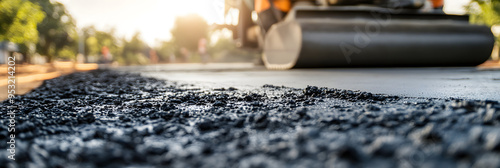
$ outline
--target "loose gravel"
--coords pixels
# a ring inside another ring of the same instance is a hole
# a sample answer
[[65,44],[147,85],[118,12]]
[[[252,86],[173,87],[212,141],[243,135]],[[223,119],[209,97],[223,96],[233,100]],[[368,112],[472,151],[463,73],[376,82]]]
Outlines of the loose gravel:
[[364,92],[311,86],[301,89],[267,85],[251,90],[240,90],[236,88],[220,88],[204,89],[189,85],[143,77],[137,74],[100,70],[88,72],[76,73],[46,81],[40,87],[25,95],[14,98],[19,110],[16,121],[16,162],[7,159],[8,123],[7,106],[12,105],[7,101],[1,102],[0,129],[0,167],[202,167],[414,167],[500,167],[500,103],[495,101],[483,101],[450,99],[412,98],[375,94]]

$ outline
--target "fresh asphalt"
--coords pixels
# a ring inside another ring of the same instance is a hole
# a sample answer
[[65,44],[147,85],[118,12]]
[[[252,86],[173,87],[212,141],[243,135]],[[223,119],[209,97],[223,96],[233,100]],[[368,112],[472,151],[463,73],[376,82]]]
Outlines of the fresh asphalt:
[[[8,124],[14,121],[16,130],[15,161],[9,159],[8,149],[13,147],[7,143],[0,143],[0,159],[0,167],[500,167],[500,102],[481,99],[494,99],[491,93],[496,93],[494,85],[498,80],[496,71],[478,71],[470,68],[448,69],[341,69],[268,71],[250,66],[246,68],[233,65],[224,69],[214,65],[182,65],[184,69],[168,66],[127,67],[114,70],[103,70],[75,73],[46,81],[40,87],[25,95],[18,96],[12,101],[0,102],[0,141],[7,142],[13,139],[9,137]],[[476,84],[494,88],[476,93],[470,87]],[[397,91],[393,94],[377,94],[364,91],[378,88],[382,92]],[[13,106],[17,107],[16,119],[12,120],[7,112]],[[367,89],[362,91],[335,89],[341,87]],[[445,98],[451,95],[461,95],[472,99]],[[301,85],[335,86],[330,88]],[[447,93],[446,88],[458,93]],[[276,86],[280,84],[296,88]],[[402,92],[409,89],[414,91]]]

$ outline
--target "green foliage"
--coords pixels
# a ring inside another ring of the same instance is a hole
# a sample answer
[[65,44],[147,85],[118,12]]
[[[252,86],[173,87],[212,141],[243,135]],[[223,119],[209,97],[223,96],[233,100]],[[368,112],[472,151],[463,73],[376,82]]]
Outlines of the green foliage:
[[36,4],[30,2],[26,0],[0,0],[0,42],[5,40],[20,44],[24,44],[35,43],[38,41],[38,37],[37,24],[43,20],[45,16],[40,7]]
[[94,26],[89,26],[82,29],[83,33],[83,37],[79,38],[84,38],[85,46],[85,55],[90,56],[94,56],[103,57],[101,51],[103,47],[107,47],[113,57],[113,61],[115,61],[123,65],[146,64],[150,61],[146,56],[149,51],[149,47],[140,37],[140,33],[136,33],[130,40],[119,38],[116,37],[114,29],[106,31],[98,31]]
[[183,47],[187,49],[192,51],[196,51],[198,47],[198,43],[200,39],[204,38],[208,38],[209,27],[207,23],[201,16],[195,14],[191,14],[185,16],[177,17],[173,28],[171,31],[173,41],[177,46],[181,48]]
[[138,64],[142,65],[143,64],[147,64],[150,60],[145,56],[150,54],[149,53],[150,47],[144,42],[142,41],[140,37],[140,33],[136,32],[134,35],[130,40],[131,41],[123,40],[123,47],[122,54],[124,57],[123,59],[124,63],[128,64],[129,65]]
[[[476,24],[486,25],[490,27],[500,23],[500,0],[472,0],[467,9],[470,14],[470,22]],[[497,44],[500,44],[500,37],[496,37],[496,40]]]
[[53,60],[61,50],[71,48],[76,51],[77,42],[73,39],[76,35],[75,24],[73,19],[66,9],[64,5],[61,3],[49,0],[29,0],[36,3],[42,7],[42,10],[46,13],[46,17],[43,20],[38,26],[38,31],[40,35],[40,39],[37,45],[37,52],[48,57],[49,61]]
[[145,52],[145,48],[146,50],[148,47],[140,38],[140,33],[138,32],[134,34],[130,41],[125,41],[123,51],[124,54],[131,53],[138,53]]
[[93,36],[88,37],[85,41],[86,49],[88,50],[87,54],[90,55],[99,55],[100,53],[100,49],[103,47],[99,45],[98,42],[97,38]]
[[175,54],[176,50],[176,46],[174,42],[170,41],[163,41],[160,46],[155,49],[156,50],[158,55],[160,59],[160,61],[168,61],[169,59],[172,54]]
[[149,63],[149,59],[142,53],[133,53],[129,52],[125,54],[125,56],[124,60],[127,65],[144,65]]
[[221,36],[214,45],[210,46],[208,50],[208,51],[212,57],[213,60],[219,62],[242,62],[253,61],[257,59],[260,55],[259,52],[238,48],[231,37],[225,37]]
[[101,48],[105,46],[109,49],[110,53],[114,56],[117,56],[121,54],[122,53],[122,49],[119,45],[121,42],[116,38],[115,31],[116,30],[112,29],[108,31],[96,31],[95,36],[100,47],[98,48],[103,49]]
[[59,58],[61,58],[67,60],[75,60],[76,58],[76,54],[74,49],[69,46],[64,47],[61,51],[60,49],[57,54]]
[[121,43],[119,39],[117,39],[115,34],[115,30],[113,29],[106,31],[102,31],[96,30],[94,26],[89,26],[82,29],[83,33],[83,37],[79,37],[81,38],[85,38],[84,41],[85,55],[96,56],[102,56],[102,55],[101,51],[103,47],[108,47],[109,51],[115,60],[115,61],[120,60],[118,61],[122,62],[123,58],[121,58],[122,50],[123,49],[119,44]]
[[484,25],[492,26],[500,23],[500,0],[472,0],[468,8],[468,10],[471,15],[471,21],[472,23],[481,24],[486,24]]

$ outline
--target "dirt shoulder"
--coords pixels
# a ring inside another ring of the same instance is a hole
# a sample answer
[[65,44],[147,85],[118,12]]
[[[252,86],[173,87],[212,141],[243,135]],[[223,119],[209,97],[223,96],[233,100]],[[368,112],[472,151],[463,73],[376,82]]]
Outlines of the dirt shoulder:
[[[98,64],[76,64],[72,62],[56,62],[52,64],[39,65],[23,64],[15,66],[16,92],[17,95],[22,95],[27,93],[33,89],[41,85],[44,80],[52,79],[58,77],[62,75],[69,74],[73,72],[79,72],[83,71],[94,70],[98,68]],[[0,65],[0,90],[4,91],[0,93],[0,101],[5,100],[8,96],[6,92],[8,83],[8,65]]]

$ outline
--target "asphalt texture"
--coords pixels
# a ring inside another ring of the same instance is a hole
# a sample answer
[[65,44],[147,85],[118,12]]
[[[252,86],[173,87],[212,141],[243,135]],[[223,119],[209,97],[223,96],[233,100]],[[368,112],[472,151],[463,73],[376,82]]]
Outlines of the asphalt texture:
[[7,101],[1,102],[0,129],[0,167],[204,167],[443,167],[500,167],[500,103],[496,101],[407,97],[376,94],[366,92],[309,86],[305,88],[292,88],[280,86],[266,85],[249,90],[230,87],[205,89],[194,86],[123,72],[98,70],[89,72],[79,72],[46,81],[40,87],[25,95],[14,98],[19,110],[16,121],[16,162],[7,159],[7,106],[12,105]]

